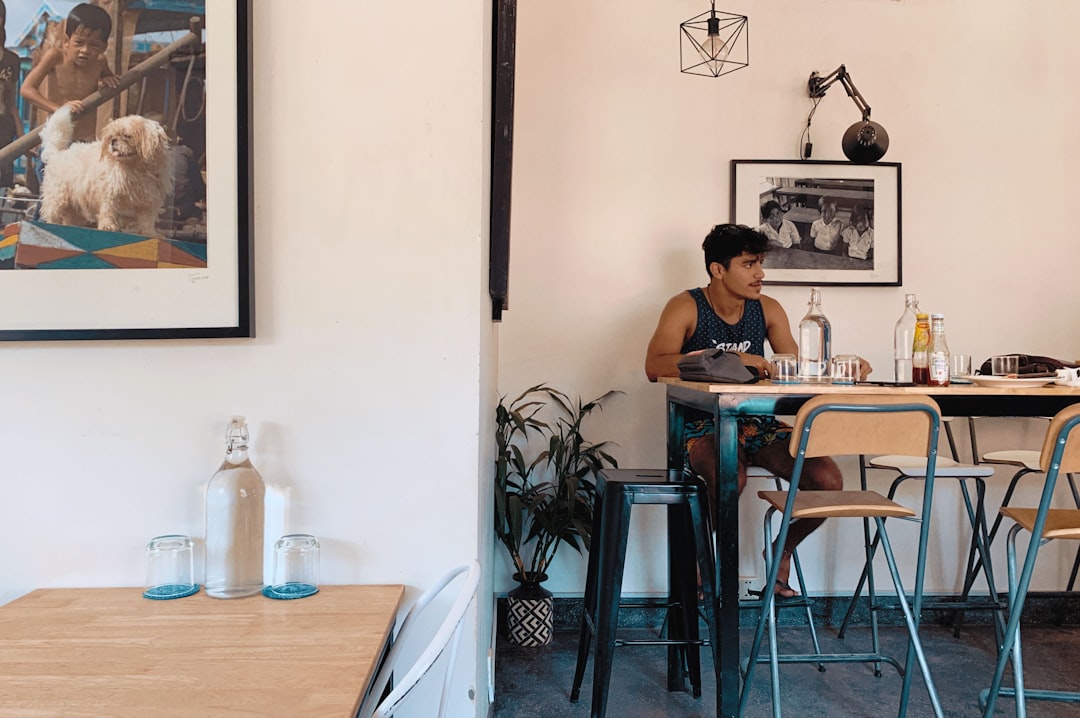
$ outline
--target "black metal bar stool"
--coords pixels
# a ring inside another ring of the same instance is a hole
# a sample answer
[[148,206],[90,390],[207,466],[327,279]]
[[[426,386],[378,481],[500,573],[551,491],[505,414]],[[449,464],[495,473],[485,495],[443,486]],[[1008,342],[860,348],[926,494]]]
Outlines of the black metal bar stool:
[[[683,646],[694,697],[701,696],[700,646],[707,645],[713,650],[714,666],[718,666],[715,654],[718,638],[715,610],[715,586],[711,523],[706,486],[700,479],[685,480],[679,471],[657,470],[605,469],[598,473],[592,537],[584,597],[584,606],[576,668],[570,699],[577,702],[589,655],[591,640],[595,638],[591,716],[602,718],[605,714],[615,646],[629,645]],[[620,603],[631,508],[636,504],[656,504],[669,506],[668,519],[674,529],[670,534],[681,543],[670,553],[679,563],[671,573],[678,579],[670,591],[673,601],[666,604]],[[616,635],[620,607],[644,605],[669,609],[668,638],[644,639],[618,639]],[[697,586],[694,556],[704,597],[703,610],[709,633],[707,641],[698,638]]]

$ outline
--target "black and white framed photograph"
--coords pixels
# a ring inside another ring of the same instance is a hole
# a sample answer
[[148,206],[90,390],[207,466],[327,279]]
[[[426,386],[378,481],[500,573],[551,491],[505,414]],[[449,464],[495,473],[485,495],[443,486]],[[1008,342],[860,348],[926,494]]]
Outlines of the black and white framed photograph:
[[252,242],[251,0],[94,0],[90,2],[10,0],[0,4],[4,40],[0,70],[0,303],[9,309],[0,318],[0,340],[125,339],[243,337],[254,336]]
[[901,242],[901,175],[899,163],[856,164],[845,162],[762,160],[732,160],[731,221],[759,229],[770,239],[764,266],[767,284],[796,285],[863,285],[900,286],[902,281]]

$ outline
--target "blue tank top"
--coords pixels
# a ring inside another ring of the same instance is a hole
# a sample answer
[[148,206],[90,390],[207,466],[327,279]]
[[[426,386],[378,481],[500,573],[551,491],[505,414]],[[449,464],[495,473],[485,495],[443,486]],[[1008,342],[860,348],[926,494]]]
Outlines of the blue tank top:
[[682,353],[705,349],[714,348],[765,356],[764,343],[766,336],[766,325],[763,309],[760,300],[746,300],[742,318],[735,324],[729,324],[714,313],[701,287],[687,290],[695,301],[697,308],[697,321],[694,332],[681,348]]

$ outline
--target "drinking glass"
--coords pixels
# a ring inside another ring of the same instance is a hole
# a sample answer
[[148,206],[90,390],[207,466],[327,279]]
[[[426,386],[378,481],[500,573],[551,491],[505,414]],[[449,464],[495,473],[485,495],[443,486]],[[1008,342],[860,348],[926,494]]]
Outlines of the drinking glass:
[[178,598],[194,594],[199,588],[194,579],[193,556],[193,544],[191,538],[185,535],[173,534],[154,537],[147,543],[147,571],[146,588],[143,595],[148,598],[160,600]]
[[831,366],[831,375],[833,384],[849,385],[855,383],[858,378],[859,372],[859,357],[855,355],[837,355],[832,359]]
[[798,365],[797,360],[794,354],[774,354],[771,359],[771,379],[773,383],[780,384],[790,384],[798,382]]
[[956,377],[967,376],[971,374],[972,364],[972,357],[969,355],[957,354],[953,354],[951,358],[951,377],[956,378]]
[[1010,374],[1017,374],[1019,369],[1019,356],[1014,354],[1008,355],[993,356],[991,359],[991,371],[994,376],[1002,376]]
[[280,537],[275,544],[275,559],[273,584],[269,587],[276,598],[297,598],[314,594],[318,591],[319,569],[319,543],[315,536],[307,534],[291,534]]

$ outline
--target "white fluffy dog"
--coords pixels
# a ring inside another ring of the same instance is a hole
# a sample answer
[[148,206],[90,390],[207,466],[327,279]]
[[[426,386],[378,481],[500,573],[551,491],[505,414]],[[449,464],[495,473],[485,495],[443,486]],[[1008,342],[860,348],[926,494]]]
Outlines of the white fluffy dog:
[[41,219],[46,222],[82,226],[94,226],[99,230],[150,235],[154,233],[156,219],[171,188],[172,177],[168,167],[168,136],[159,123],[137,115],[122,116],[111,121],[103,128],[101,140],[89,143],[72,143],[73,125],[70,111],[65,107],[54,113],[43,127],[41,135],[45,168],[41,191]]

